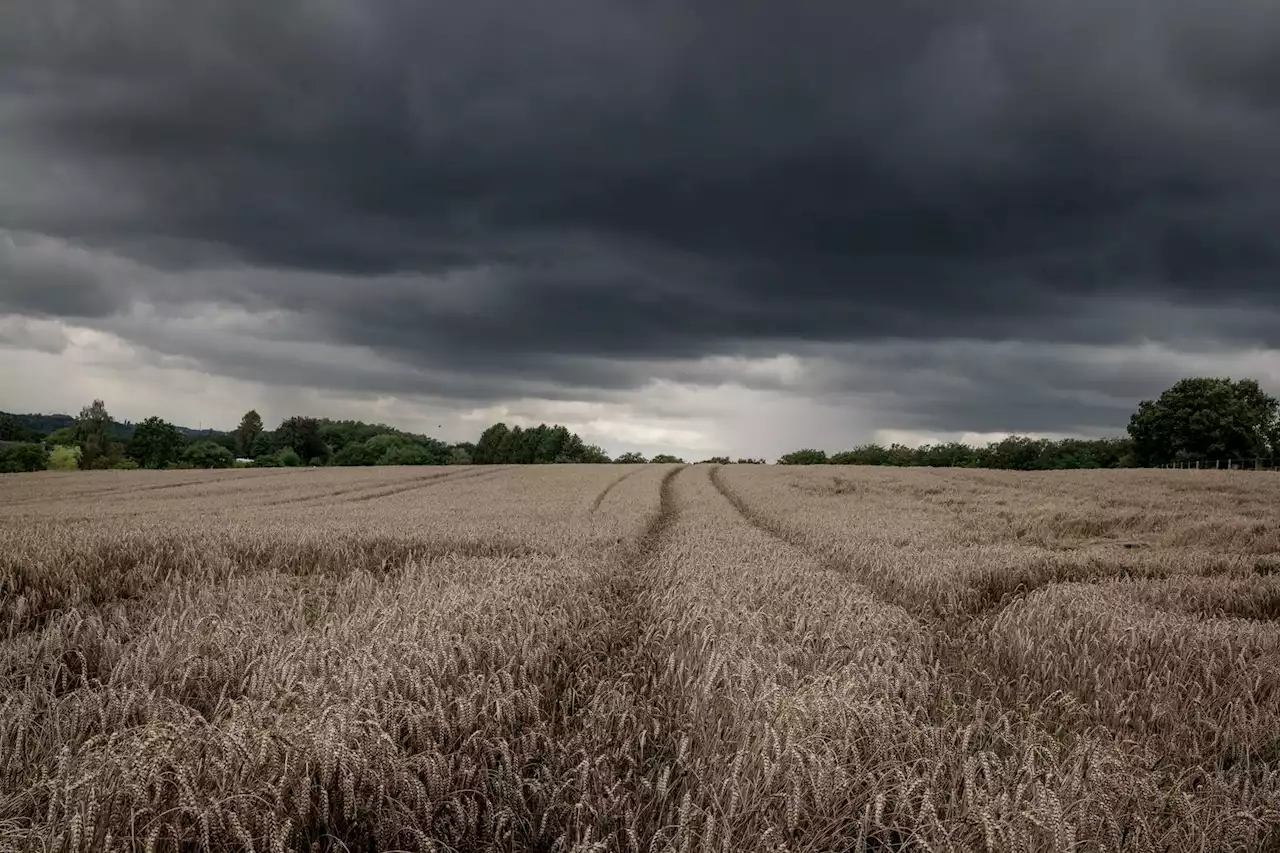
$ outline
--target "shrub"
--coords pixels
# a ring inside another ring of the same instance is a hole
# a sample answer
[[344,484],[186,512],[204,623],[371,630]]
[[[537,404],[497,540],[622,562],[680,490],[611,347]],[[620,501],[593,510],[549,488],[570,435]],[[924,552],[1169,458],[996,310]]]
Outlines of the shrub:
[[67,471],[78,470],[81,456],[81,449],[77,446],[62,445],[54,448],[49,455],[48,470]]
[[45,470],[49,456],[41,444],[20,444],[0,450],[0,473],[12,473],[31,472]]
[[221,445],[209,440],[204,440],[192,444],[183,454],[183,460],[197,468],[230,468],[234,463],[234,456],[231,451]]

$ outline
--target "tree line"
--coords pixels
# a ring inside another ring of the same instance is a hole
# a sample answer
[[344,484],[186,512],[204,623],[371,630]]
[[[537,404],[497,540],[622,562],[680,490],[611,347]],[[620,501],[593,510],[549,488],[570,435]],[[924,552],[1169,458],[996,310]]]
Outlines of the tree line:
[[70,422],[42,435],[31,423],[63,423],[50,417],[0,414],[0,471],[99,469],[127,469],[334,466],[583,463],[612,461],[601,447],[587,444],[563,425],[542,425],[526,428],[498,423],[487,429],[477,442],[452,443],[379,424],[298,416],[285,419],[273,430],[267,429],[258,411],[246,412],[236,429],[228,432],[185,430],[155,415],[135,424],[114,422],[103,401],[95,400]]
[[1177,382],[1154,400],[1143,400],[1130,418],[1126,436],[1097,439],[1040,439],[1015,435],[981,446],[955,442],[919,446],[865,444],[853,449],[829,455],[823,450],[808,448],[785,454],[777,461],[789,465],[822,464],[956,467],[1026,470],[1093,468],[1153,467],[1173,463],[1201,463],[1230,460],[1275,459],[1280,456],[1280,401],[1263,391],[1256,379],[1190,378]]
[[[565,426],[544,424],[526,428],[499,423],[485,429],[476,442],[450,443],[380,424],[293,416],[269,431],[257,411],[247,411],[234,431],[186,430],[154,415],[137,424],[115,422],[102,400],[95,400],[75,417],[0,414],[0,473],[44,470],[166,468],[508,464],[605,463],[637,464],[685,462],[676,456],[660,454],[651,459],[631,451],[612,459],[600,446],[587,444]],[[963,467],[1028,470],[1138,467],[1232,459],[1272,459],[1280,455],[1280,403],[1252,379],[1190,378],[1179,381],[1155,400],[1143,400],[1131,417],[1126,437],[1053,440],[1014,435],[981,447],[955,442],[921,446],[866,444],[834,454],[810,447],[784,454],[777,463],[791,465],[816,464]],[[712,457],[701,462],[730,465],[730,457]],[[763,464],[766,460],[739,458],[736,464]]]
[[1132,467],[1134,463],[1132,442],[1126,438],[1048,440],[1019,436],[1012,436],[983,446],[952,442],[912,447],[896,443],[887,447],[872,443],[829,455],[821,450],[805,449],[786,454],[779,459],[779,464],[798,465],[813,464],[950,467],[1032,470]]

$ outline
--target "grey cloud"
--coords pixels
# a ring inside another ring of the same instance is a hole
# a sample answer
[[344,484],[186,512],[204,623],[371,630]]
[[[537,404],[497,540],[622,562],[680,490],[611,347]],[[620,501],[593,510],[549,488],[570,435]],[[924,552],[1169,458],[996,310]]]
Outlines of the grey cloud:
[[[1156,381],[1141,370],[1092,368],[1078,355],[1045,363],[1035,356],[1068,345],[1279,346],[1280,225],[1280,7],[1240,0],[1012,0],[808,3],[596,0],[432,2],[68,0],[59,4],[17,0],[0,9],[0,178],[58,163],[63,181],[23,184],[27,205],[0,202],[0,228],[36,231],[116,260],[104,267],[18,261],[0,243],[0,311],[110,321],[145,345],[241,375],[272,370],[280,381],[491,399],[524,391],[556,397],[635,390],[659,374],[721,382],[713,356],[805,351],[847,352],[919,384],[910,404],[884,399],[905,422],[928,429],[1046,429],[1064,419],[1083,428],[1119,424],[1121,401]],[[118,319],[145,302],[166,316],[226,307],[280,319],[234,343],[216,329],[175,340]],[[1024,343],[1004,366],[958,360],[939,373],[911,373],[911,348],[939,353],[955,341]],[[353,348],[350,365],[308,364],[309,355],[253,348],[253,335]],[[757,376],[742,379],[759,387],[807,389],[804,378]],[[864,370],[856,385],[880,394]]]
[[845,346],[825,353],[811,353],[816,361],[800,394],[806,398],[838,404],[854,401],[875,411],[875,422],[894,428],[934,433],[981,432],[1019,432],[1094,435],[1122,433],[1139,400],[1152,397],[1192,370],[1209,375],[1250,375],[1272,384],[1280,382],[1280,362],[1221,347],[1176,351],[1159,345],[1101,347],[1018,342],[935,341],[927,342],[897,340]]
[[16,235],[0,230],[0,312],[34,316],[101,317],[113,312],[117,306],[117,296],[111,292],[97,272],[86,263],[86,257],[72,248],[56,242],[34,238],[29,235]]

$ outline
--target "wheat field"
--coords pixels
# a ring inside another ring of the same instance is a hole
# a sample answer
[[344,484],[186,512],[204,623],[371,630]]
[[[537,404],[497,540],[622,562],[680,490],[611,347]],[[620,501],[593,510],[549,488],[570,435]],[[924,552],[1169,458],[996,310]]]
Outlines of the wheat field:
[[0,486],[0,851],[670,851],[1280,851],[1280,475],[1245,472],[1008,472],[820,467],[607,465],[11,475]]

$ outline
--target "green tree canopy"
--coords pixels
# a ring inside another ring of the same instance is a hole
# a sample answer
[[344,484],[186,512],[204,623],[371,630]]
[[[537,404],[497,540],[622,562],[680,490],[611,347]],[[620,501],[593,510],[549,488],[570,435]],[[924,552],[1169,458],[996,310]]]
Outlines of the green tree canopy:
[[595,445],[584,446],[578,462],[593,464],[610,463],[611,459],[602,447]]
[[75,427],[77,440],[82,452],[80,460],[81,467],[86,468],[101,467],[108,454],[112,420],[102,400],[96,398],[92,404],[83,408],[77,418]]
[[632,451],[622,454],[615,459],[615,463],[628,464],[640,464],[647,463],[647,458],[641,453]]
[[137,425],[128,445],[128,456],[141,466],[147,468],[159,469],[178,460],[185,444],[185,438],[176,426],[163,420],[157,416],[152,416]]
[[481,435],[472,454],[473,461],[477,464],[495,464],[499,462],[499,451],[508,437],[509,429],[505,423],[499,422],[487,428]]
[[190,445],[183,454],[183,460],[196,468],[228,468],[233,465],[235,457],[231,451],[214,441],[210,440],[201,440]]
[[48,464],[49,454],[41,443],[23,443],[0,446],[0,473],[13,473],[32,472],[45,470]]
[[256,439],[262,434],[264,428],[262,418],[256,410],[250,410],[242,418],[234,434],[236,446],[236,452],[243,457],[252,457]]
[[779,464],[790,465],[802,465],[827,464],[828,460],[827,455],[825,451],[809,448],[787,453],[778,459]]
[[0,413],[0,441],[25,442],[37,442],[40,438],[40,434],[21,423],[14,417],[6,413]]
[[267,431],[259,433],[254,437],[249,454],[252,458],[256,459],[273,454],[276,448],[274,433]]
[[1280,401],[1264,392],[1254,379],[1234,381],[1228,378],[1187,378],[1176,383],[1155,400],[1143,400],[1130,420],[1128,431],[1133,443],[1133,452],[1139,464],[1153,465],[1176,461],[1201,461],[1217,459],[1264,457],[1276,452],[1280,439],[1277,417]]
[[276,454],[275,460],[280,467],[298,467],[302,465],[303,461],[299,455],[294,451],[292,447],[285,447]]
[[667,454],[656,454],[651,460],[652,463],[663,464],[673,464],[675,463],[684,464],[685,460],[673,455]]
[[831,455],[827,462],[837,465],[866,465],[987,468],[1021,470],[1040,470],[1074,468],[1109,468],[1127,466],[1132,462],[1131,444],[1128,438],[1082,439],[1053,440],[1014,435],[981,447],[954,442],[911,447],[896,443],[888,447],[877,444],[867,444]]
[[79,441],[75,426],[70,426],[57,429],[48,435],[45,440],[48,444],[58,446],[72,446],[79,447]]
[[283,421],[276,431],[276,440],[282,448],[290,448],[303,460],[319,459],[326,460],[330,457],[330,450],[321,436],[320,423],[316,418],[296,416]]

